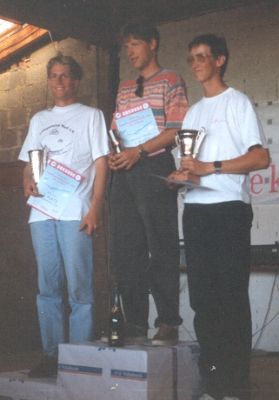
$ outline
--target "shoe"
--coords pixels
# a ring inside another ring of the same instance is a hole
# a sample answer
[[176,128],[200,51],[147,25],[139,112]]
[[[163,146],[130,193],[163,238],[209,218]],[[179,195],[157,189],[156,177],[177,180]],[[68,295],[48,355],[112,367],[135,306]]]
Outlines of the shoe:
[[152,339],[152,345],[170,345],[168,346],[176,345],[178,342],[178,327],[165,324],[161,324],[158,330],[158,331]]
[[147,329],[144,327],[128,323],[128,324],[125,325],[125,331],[124,344],[127,345],[136,345],[145,344],[147,341]]
[[40,363],[29,371],[28,376],[31,378],[52,378],[50,377],[56,378],[57,376],[58,365],[58,361],[56,357],[52,357],[45,355],[42,359]]
[[200,400],[217,400],[215,398],[210,395],[206,393],[202,395],[199,399]]

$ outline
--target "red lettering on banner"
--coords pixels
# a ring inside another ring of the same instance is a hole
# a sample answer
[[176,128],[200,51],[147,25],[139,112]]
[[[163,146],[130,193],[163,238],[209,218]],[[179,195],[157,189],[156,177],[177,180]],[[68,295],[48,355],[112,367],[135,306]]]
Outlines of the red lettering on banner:
[[253,195],[257,195],[263,192],[264,186],[264,180],[263,176],[259,174],[254,174],[256,175],[250,176],[250,190]]
[[273,164],[271,164],[271,172],[270,193],[276,192],[278,191],[277,189],[279,185],[279,177],[276,178],[276,166]]

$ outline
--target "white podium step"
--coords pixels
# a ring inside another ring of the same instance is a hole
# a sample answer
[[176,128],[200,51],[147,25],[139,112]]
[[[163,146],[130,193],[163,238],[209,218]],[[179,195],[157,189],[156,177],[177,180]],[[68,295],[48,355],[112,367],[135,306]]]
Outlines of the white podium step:
[[0,373],[0,400],[159,400],[194,400],[198,398],[199,384],[199,376],[197,363],[199,348],[196,342],[181,342],[175,346],[127,346],[120,348],[113,348],[101,342],[94,342],[81,344],[63,344],[59,345],[58,375],[57,379],[37,379],[28,377],[28,370]]
[[199,377],[197,361],[199,352],[199,348],[196,342],[181,342],[175,346],[154,346],[150,345],[128,346],[117,348],[110,347],[99,342],[73,345],[69,344],[63,344],[59,346],[58,382],[64,387],[67,400],[164,400],[192,400],[197,398],[199,389]]
[[62,386],[57,383],[56,379],[34,379],[28,378],[27,371],[23,370],[23,371],[12,372],[8,372],[0,373],[0,400],[66,400],[64,389]]

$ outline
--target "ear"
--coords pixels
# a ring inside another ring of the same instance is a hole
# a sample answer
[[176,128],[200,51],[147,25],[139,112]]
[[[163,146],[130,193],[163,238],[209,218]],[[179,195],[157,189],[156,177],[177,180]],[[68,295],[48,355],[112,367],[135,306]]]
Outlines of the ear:
[[226,61],[226,57],[223,55],[221,55],[217,57],[216,63],[217,67],[221,67],[220,68],[224,65]]
[[157,40],[154,38],[152,38],[149,43],[150,47],[150,50],[155,51],[157,48]]

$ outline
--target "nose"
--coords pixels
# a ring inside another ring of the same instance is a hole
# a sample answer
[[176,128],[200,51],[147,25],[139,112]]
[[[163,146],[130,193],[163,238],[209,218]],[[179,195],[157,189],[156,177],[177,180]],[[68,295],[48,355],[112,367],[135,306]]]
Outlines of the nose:
[[130,47],[128,47],[127,50],[127,56],[130,58],[133,54],[133,49]]

